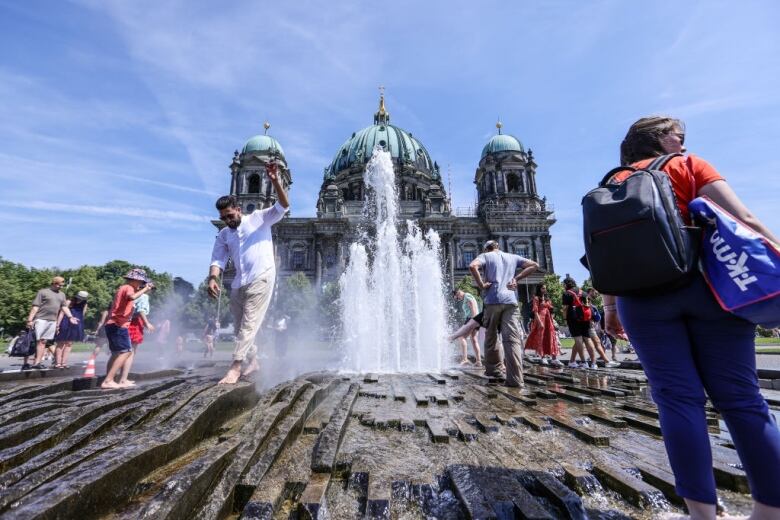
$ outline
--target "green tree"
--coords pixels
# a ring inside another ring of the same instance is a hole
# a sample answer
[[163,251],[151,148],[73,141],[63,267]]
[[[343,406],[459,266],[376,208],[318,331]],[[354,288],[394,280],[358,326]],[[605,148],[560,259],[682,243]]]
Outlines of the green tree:
[[280,307],[283,312],[291,317],[293,322],[300,323],[306,318],[310,317],[314,309],[316,301],[311,283],[306,275],[302,272],[296,272],[285,280],[282,290],[278,295]]
[[[65,291],[67,297],[72,298],[78,292],[84,290],[89,293],[88,310],[84,320],[86,328],[91,329],[96,326],[100,313],[109,307],[117,288],[124,283],[124,275],[133,265],[125,261],[115,260],[101,266],[83,266],[72,269],[47,268],[43,269],[32,268],[0,258],[0,325],[9,333],[15,333],[23,329],[33,300],[37,291],[50,285],[52,276],[59,275],[71,282]],[[153,308],[165,301],[172,288],[172,277],[166,273],[159,273],[146,266],[138,266],[145,269],[158,288],[149,296]]]
[[[594,305],[600,309],[603,307],[603,302],[601,294],[597,292],[597,296],[589,301],[593,305]],[[586,292],[593,287],[591,279],[589,277],[583,281],[582,288],[583,291]]]
[[[186,304],[183,304],[183,309],[181,321],[186,327],[194,329],[203,328],[207,320],[215,316],[217,312],[217,300],[210,297],[208,293],[208,286],[207,281],[203,281],[199,286],[197,290]],[[231,323],[231,318],[229,304],[229,289],[223,288],[220,294],[219,311],[220,309],[219,321],[222,328]],[[178,299],[182,296],[177,294]]]

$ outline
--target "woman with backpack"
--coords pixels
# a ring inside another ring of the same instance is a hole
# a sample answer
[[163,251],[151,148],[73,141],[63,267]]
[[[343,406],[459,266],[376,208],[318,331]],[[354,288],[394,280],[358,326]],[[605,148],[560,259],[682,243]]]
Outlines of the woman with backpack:
[[[754,501],[753,519],[780,519],[780,433],[759,390],[755,362],[755,325],[721,309],[700,273],[695,271],[681,286],[648,296],[604,296],[606,332],[623,339],[630,338],[649,380],[653,398],[658,407],[661,430],[675,479],[677,495],[683,497],[692,519],[715,519],[717,498],[705,411],[707,395],[725,421],[747,476]],[[671,181],[680,216],[690,226],[687,204],[697,196],[705,196],[772,241],[778,240],[744,205],[719,173],[707,162],[695,156],[676,155],[661,168]],[[621,145],[621,164],[626,167],[645,168],[659,156],[685,153],[683,123],[670,117],[647,117],[633,123]],[[610,182],[622,182],[633,173],[626,169],[615,174]]]
[[[578,367],[597,369],[594,344],[590,336],[591,311],[587,296],[578,288],[574,280],[568,274],[563,282],[564,290],[562,297],[562,303],[564,307],[564,314],[570,334],[574,340],[574,344],[568,366],[570,368],[580,368]],[[585,359],[585,348],[588,352],[590,363]],[[577,363],[576,358],[578,354],[582,361],[581,365]]]

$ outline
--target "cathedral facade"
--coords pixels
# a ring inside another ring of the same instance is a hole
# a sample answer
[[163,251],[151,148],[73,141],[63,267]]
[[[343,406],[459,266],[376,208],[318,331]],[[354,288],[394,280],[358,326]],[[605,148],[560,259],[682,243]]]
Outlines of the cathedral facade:
[[[484,145],[474,176],[477,193],[477,207],[455,211],[445,190],[439,166],[430,156],[423,144],[411,133],[392,124],[382,96],[372,125],[353,133],[336,152],[332,161],[324,170],[323,180],[316,206],[316,217],[288,217],[274,226],[273,231],[279,282],[297,272],[304,273],[318,290],[326,283],[337,280],[348,262],[349,245],[357,238],[358,227],[363,220],[363,202],[366,195],[363,175],[375,145],[391,153],[400,203],[402,221],[416,220],[424,232],[433,227],[441,237],[443,265],[450,282],[456,284],[468,271],[469,264],[480,252],[482,245],[489,239],[497,240],[502,249],[537,261],[542,270],[527,278],[518,290],[521,300],[526,301],[546,272],[554,272],[549,230],[555,221],[552,209],[538,193],[535,180],[537,164],[530,149],[526,150],[518,139],[502,132],[501,122],[497,123],[498,132]],[[265,173],[265,166],[270,160],[278,163],[284,185],[290,189],[292,178],[281,144],[267,133],[269,126],[266,122],[266,133],[249,138],[240,153],[236,150],[230,168],[230,193],[238,198],[244,213],[271,206],[277,199]],[[224,278],[229,282],[229,269]],[[221,228],[222,222],[214,221]]]

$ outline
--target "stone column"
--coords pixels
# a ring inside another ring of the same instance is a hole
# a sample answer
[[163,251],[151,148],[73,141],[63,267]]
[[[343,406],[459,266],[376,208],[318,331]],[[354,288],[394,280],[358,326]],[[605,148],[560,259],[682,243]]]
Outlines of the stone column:
[[545,257],[546,267],[549,272],[554,272],[554,268],[552,255],[551,251],[550,236],[546,234],[543,238]]
[[546,268],[545,254],[541,238],[539,235],[534,238],[534,245],[536,260],[542,268]]

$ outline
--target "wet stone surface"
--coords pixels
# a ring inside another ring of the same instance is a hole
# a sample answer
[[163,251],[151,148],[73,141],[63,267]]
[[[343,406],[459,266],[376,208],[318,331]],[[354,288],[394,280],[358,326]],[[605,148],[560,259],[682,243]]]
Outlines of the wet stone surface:
[[[641,371],[622,369],[593,371],[561,369],[529,365],[526,389],[509,389],[475,371],[448,371],[442,374],[309,374],[260,392],[251,382],[230,386],[215,385],[224,367],[202,367],[187,374],[164,372],[145,374],[135,389],[106,392],[74,380],[43,380],[23,386],[13,382],[0,383],[0,516],[4,518],[279,519],[283,518],[462,519],[652,518],[661,511],[681,511],[658,425],[658,414]],[[750,510],[747,480],[718,413],[710,408],[707,412],[713,444],[713,466],[723,507],[734,515]]]

